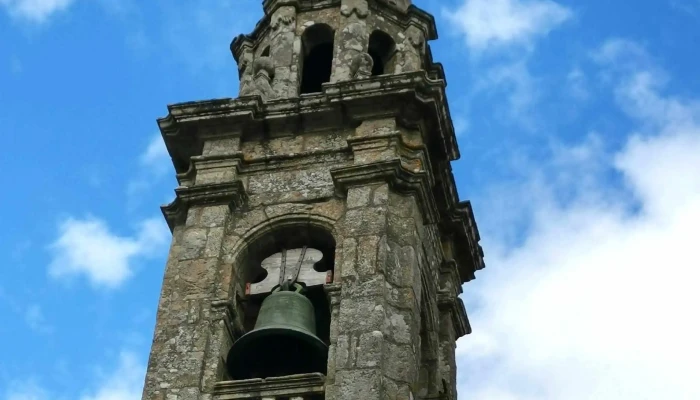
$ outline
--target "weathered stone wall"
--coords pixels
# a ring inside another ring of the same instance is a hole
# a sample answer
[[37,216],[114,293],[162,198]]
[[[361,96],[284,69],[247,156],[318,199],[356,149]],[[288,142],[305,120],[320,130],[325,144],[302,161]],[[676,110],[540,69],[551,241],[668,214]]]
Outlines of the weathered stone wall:
[[[160,124],[170,150],[180,156],[178,199],[164,210],[174,234],[158,309],[157,323],[144,391],[144,400],[219,400],[216,390],[228,378],[223,359],[234,342],[247,328],[242,299],[258,259],[271,254],[254,254],[263,238],[279,234],[279,227],[321,230],[332,237],[334,249],[334,281],[324,287],[330,303],[330,341],[325,400],[399,400],[433,398],[456,400],[455,340],[469,329],[466,314],[457,298],[460,281],[451,248],[453,232],[445,234],[445,217],[453,221],[452,198],[438,206],[434,195],[447,181],[433,177],[433,163],[447,163],[459,153],[430,135],[448,139],[453,132],[441,125],[422,123],[420,111],[409,104],[401,110],[401,118],[385,103],[397,103],[398,91],[385,98],[383,109],[371,117],[375,103],[358,107],[360,92],[341,100],[356,106],[353,115],[330,114],[332,105],[306,97],[326,109],[314,115],[298,98],[304,54],[302,37],[306,29],[320,22],[329,25],[335,32],[331,87],[325,95],[338,97],[350,89],[349,80],[367,77],[372,65],[367,51],[371,33],[378,29],[392,37],[396,48],[385,74],[419,71],[425,68],[426,47],[430,18],[406,16],[410,0],[351,0],[316,2],[264,2],[268,16],[251,36],[244,37],[231,47],[239,63],[242,96],[259,95],[260,99],[244,97],[229,109],[221,100],[179,108]],[[444,89],[439,81],[426,82],[420,74],[406,74],[394,80],[419,81],[421,87],[434,84],[432,95]],[[379,79],[361,87],[374,94],[388,89]],[[438,115],[431,120],[449,121],[449,115]],[[308,378],[315,388],[322,377]],[[257,104],[255,112],[247,108],[246,102]],[[428,113],[441,113],[439,106]]]
[[219,266],[220,253],[224,226],[228,213],[226,207],[216,206],[189,209],[186,223],[174,229],[173,240],[166,268],[157,315],[157,323],[147,372],[143,400],[193,400],[204,399],[201,394],[217,380],[217,369],[202,369],[211,358],[211,348],[216,345],[217,335],[211,335],[214,318],[211,303],[226,293],[227,282]]
[[[300,11],[292,5],[285,5],[275,8],[270,17],[269,27],[260,33],[254,43],[248,43],[238,58],[241,75],[240,96],[259,94],[267,101],[282,98],[292,98],[298,96],[305,53],[302,37],[307,28],[320,23],[330,26],[335,32],[331,82],[345,81],[359,77],[357,73],[358,66],[367,56],[369,40],[371,33],[378,30],[388,34],[396,45],[385,73],[403,73],[424,69],[425,32],[416,25],[403,26],[373,11],[367,0],[342,0],[339,9],[337,6]],[[410,3],[390,1],[386,4],[403,12]]]
[[338,187],[331,173],[334,168],[370,165],[377,162],[397,160],[406,152],[402,138],[415,141],[416,134],[398,128],[393,119],[365,121],[356,129],[256,140],[219,138],[204,144],[204,154],[209,157],[227,155],[243,159],[246,166],[236,173],[207,168],[203,180],[200,171],[195,171],[197,185],[240,179],[249,198],[245,205],[232,211],[225,205],[190,207],[185,224],[176,228],[165,278],[144,399],[192,399],[211,394],[215,383],[226,377],[222,360],[232,343],[232,333],[242,329],[236,301],[243,293],[245,274],[240,256],[253,236],[260,235],[287,221],[305,221],[322,225],[331,231],[337,243],[335,259],[335,292],[332,296],[331,340],[326,399],[404,399],[420,390],[419,371],[421,367],[421,317],[423,286],[436,292],[435,270],[441,247],[433,226],[424,224],[425,216],[413,195],[399,194],[381,179],[344,188]]

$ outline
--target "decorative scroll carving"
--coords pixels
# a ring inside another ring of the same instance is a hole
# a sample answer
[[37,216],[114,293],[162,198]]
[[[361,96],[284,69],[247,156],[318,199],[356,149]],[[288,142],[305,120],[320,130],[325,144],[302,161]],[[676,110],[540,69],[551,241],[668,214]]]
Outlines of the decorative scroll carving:
[[239,88],[239,96],[247,96],[255,94],[255,89],[253,69],[253,55],[251,50],[246,50],[239,58],[238,63],[239,77],[240,81]]
[[403,42],[397,47],[399,51],[398,58],[395,68],[395,73],[410,72],[416,71],[422,69],[422,58],[425,51],[425,40],[424,33],[418,28],[414,26],[410,26],[405,33]]
[[245,53],[240,57],[239,62],[240,85],[239,96],[245,96],[260,95],[264,101],[278,98],[277,94],[272,87],[272,81],[275,72],[273,60],[266,56],[258,57],[253,60],[252,53]]
[[277,12],[272,16],[272,20],[270,25],[274,31],[278,31],[280,28],[284,28],[292,29],[290,28],[296,21],[296,16],[292,13]]
[[366,18],[369,14],[369,9],[368,5],[367,0],[344,0],[341,6],[340,11],[343,16],[348,17],[354,14],[359,18],[362,19]]
[[364,79],[369,78],[372,74],[372,70],[374,62],[371,56],[367,53],[362,52],[358,54],[353,58],[351,66],[351,71],[353,78],[358,79]]
[[254,62],[255,82],[255,88],[256,94],[258,94],[265,100],[274,99],[278,97],[271,85],[275,70],[273,60],[269,57],[257,57]]

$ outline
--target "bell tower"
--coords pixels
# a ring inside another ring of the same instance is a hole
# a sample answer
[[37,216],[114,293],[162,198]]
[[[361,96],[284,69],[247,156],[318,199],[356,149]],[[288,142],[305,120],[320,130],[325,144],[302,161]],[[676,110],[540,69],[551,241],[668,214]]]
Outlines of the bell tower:
[[445,93],[446,82],[442,66],[433,61],[428,41],[438,38],[434,18],[405,0],[264,0],[264,15],[251,34],[235,37],[230,49],[238,65],[240,89],[238,97],[169,105],[167,117],[157,120],[179,181],[174,202],[161,208],[173,235],[164,278],[143,396],[143,400],[359,400],[456,399],[455,340],[472,332],[459,292],[484,266],[478,231],[469,201],[459,201],[451,166],[459,153]]

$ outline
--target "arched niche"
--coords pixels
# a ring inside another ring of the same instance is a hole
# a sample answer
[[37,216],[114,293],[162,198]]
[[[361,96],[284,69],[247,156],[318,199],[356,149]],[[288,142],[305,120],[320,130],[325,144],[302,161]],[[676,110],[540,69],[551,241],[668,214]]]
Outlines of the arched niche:
[[334,30],[328,24],[318,23],[307,28],[302,35],[302,54],[300,58],[300,67],[301,75],[300,94],[317,93],[322,91],[322,84],[330,81],[332,71],[334,40]]
[[396,48],[395,42],[390,35],[380,30],[374,30],[369,38],[368,51],[374,62],[372,72],[372,76],[383,75],[394,71]]
[[[319,272],[334,271],[336,242],[331,230],[331,226],[306,219],[292,219],[284,221],[279,221],[263,227],[245,240],[244,246],[236,258],[233,265],[235,285],[234,292],[238,293],[236,304],[237,313],[241,318],[241,323],[244,331],[249,332],[254,328],[262,302],[270,293],[253,296],[245,295],[245,287],[247,283],[257,283],[266,278],[267,273],[261,266],[262,260],[280,251],[300,248],[304,246],[322,251],[323,256],[322,260],[314,265],[314,269]],[[316,335],[329,345],[330,325],[330,307],[323,286],[307,287],[304,293],[310,299],[314,306],[316,320]]]

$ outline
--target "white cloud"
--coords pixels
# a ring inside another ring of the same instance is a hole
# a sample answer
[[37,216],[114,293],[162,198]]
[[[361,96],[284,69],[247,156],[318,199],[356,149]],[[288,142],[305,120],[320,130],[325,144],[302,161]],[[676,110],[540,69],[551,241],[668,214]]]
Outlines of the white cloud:
[[[201,0],[201,1],[184,3],[178,7],[172,7],[170,0],[161,2],[164,19],[163,28],[163,38],[171,51],[178,61],[184,62],[194,73],[209,73],[208,78],[212,79],[217,76],[210,73],[227,71],[226,76],[220,75],[230,83],[230,75],[228,71],[234,64],[228,49],[232,39],[239,34],[251,32],[262,13],[259,1]],[[224,92],[230,94],[231,88],[227,86]]]
[[155,134],[152,138],[143,154],[139,157],[140,164],[151,172],[160,175],[166,173],[171,166],[170,158],[162,136],[159,134]]
[[454,12],[445,12],[446,16],[460,32],[464,34],[469,48],[474,51],[481,51],[488,48],[510,46],[514,45],[523,46],[530,46],[534,39],[545,35],[572,17],[572,11],[565,7],[551,0],[464,0],[463,4]]
[[[599,135],[574,148],[557,148],[551,161],[539,160],[532,176],[514,189],[515,194],[529,194],[519,200],[532,205],[522,209],[531,219],[518,246],[512,247],[493,234],[484,238],[490,268],[480,275],[477,283],[466,286],[467,302],[478,305],[471,315],[474,334],[459,342],[460,396],[477,400],[510,399],[630,400],[635,399],[700,399],[700,387],[697,383],[697,361],[700,357],[700,323],[696,317],[700,293],[695,287],[700,277],[696,252],[700,211],[700,108],[697,101],[663,95],[663,78],[656,78],[655,69],[635,68],[623,54],[640,49],[609,42],[600,51],[608,55],[602,67],[614,70],[618,105],[638,124],[638,130],[629,135],[625,146],[612,154],[602,151]],[[610,188],[611,171],[623,179],[625,187]]]
[[50,397],[45,389],[40,386],[33,380],[30,380],[22,382],[15,382],[10,385],[3,398],[6,400],[48,400]]
[[587,78],[583,71],[579,68],[575,66],[569,73],[566,78],[567,82],[568,91],[571,96],[575,99],[580,101],[587,100],[590,96],[588,85]]
[[13,55],[10,59],[10,71],[15,75],[21,74],[23,70],[23,66],[22,63],[18,57],[14,56]]
[[49,274],[55,278],[60,278],[83,275],[90,281],[92,285],[111,288],[118,287],[132,275],[134,268],[133,263],[136,258],[153,256],[166,241],[169,235],[164,222],[157,218],[146,220],[140,224],[138,232],[134,236],[124,237],[113,233],[104,221],[92,217],[84,219],[68,218],[59,225],[59,237],[51,246],[52,254],[52,260],[49,267]]
[[80,400],[137,400],[141,399],[144,378],[146,369],[144,365],[140,363],[136,354],[129,352],[122,352],[120,355],[119,363],[116,369],[103,376],[97,389],[91,393],[82,396]]
[[52,327],[48,325],[42,309],[39,305],[34,304],[27,307],[24,313],[24,317],[25,321],[32,331],[40,333],[49,333],[53,331]]
[[[155,134],[151,139],[145,150],[139,157],[140,170],[128,183],[126,190],[127,198],[127,208],[133,209],[143,201],[144,194],[153,188],[156,183],[162,183],[164,177],[171,173],[174,177],[174,170],[173,165],[161,134]],[[172,196],[169,192],[168,197]]]
[[505,107],[497,107],[498,109],[507,113],[510,118],[519,122],[527,127],[532,127],[533,123],[531,110],[538,101],[540,97],[540,93],[538,81],[530,72],[526,60],[520,60],[515,62],[497,65],[492,66],[481,75],[478,81],[475,82],[475,91],[505,96]]
[[75,0],[0,0],[0,5],[5,7],[12,17],[34,23],[42,23],[47,21],[50,17],[59,12],[66,10]]
[[102,367],[98,369],[95,383],[89,384],[90,389],[86,388],[81,396],[72,395],[68,396],[62,396],[57,393],[51,393],[33,379],[11,382],[4,394],[0,394],[0,399],[7,400],[43,400],[68,398],[84,400],[141,400],[146,367],[134,352],[126,351],[120,351],[119,359],[115,367],[106,371]]

